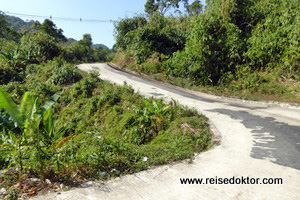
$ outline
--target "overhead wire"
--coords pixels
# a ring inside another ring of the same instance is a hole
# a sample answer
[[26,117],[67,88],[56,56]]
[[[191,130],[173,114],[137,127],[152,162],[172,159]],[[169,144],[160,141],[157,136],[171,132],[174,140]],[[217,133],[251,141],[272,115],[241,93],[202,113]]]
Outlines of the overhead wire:
[[22,13],[8,12],[3,12],[4,14],[11,15],[19,16],[23,17],[36,18],[49,18],[51,20],[58,20],[65,21],[80,22],[97,23],[113,23],[117,20],[109,20],[91,19],[77,18],[73,18],[57,17],[51,16],[53,15],[47,16],[40,15],[26,14]]

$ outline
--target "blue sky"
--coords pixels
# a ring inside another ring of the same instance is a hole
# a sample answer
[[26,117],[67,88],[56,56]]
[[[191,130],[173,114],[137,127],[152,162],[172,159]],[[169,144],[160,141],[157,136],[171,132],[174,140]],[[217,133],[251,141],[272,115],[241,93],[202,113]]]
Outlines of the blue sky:
[[[144,13],[144,5],[147,0],[25,0],[0,0],[0,10],[3,12],[17,13],[47,16],[70,18],[75,18],[79,20],[76,22],[57,20],[53,20],[57,27],[64,29],[64,35],[77,40],[81,39],[83,34],[90,33],[92,36],[94,43],[101,43],[111,48],[115,42],[113,32],[114,27],[113,23],[102,23],[80,22],[79,19],[115,20],[118,20],[125,17],[130,17],[139,14]],[[25,20],[38,20],[41,22],[45,19],[30,17],[23,17],[17,16]],[[193,3],[193,0],[189,1]]]

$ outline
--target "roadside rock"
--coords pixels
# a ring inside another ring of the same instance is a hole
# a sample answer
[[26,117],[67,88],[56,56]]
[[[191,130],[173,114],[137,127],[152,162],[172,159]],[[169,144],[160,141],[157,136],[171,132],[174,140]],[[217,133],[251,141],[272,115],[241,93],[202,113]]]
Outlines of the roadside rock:
[[0,191],[0,196],[5,195],[7,194],[7,190],[5,188],[1,188]]

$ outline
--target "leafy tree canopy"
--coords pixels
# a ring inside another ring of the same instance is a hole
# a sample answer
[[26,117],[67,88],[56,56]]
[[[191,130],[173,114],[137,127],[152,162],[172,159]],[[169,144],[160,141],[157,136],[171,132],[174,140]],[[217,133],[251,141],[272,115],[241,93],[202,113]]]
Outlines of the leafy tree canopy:
[[146,4],[145,5],[145,12],[150,15],[157,11],[161,14],[164,15],[169,9],[173,8],[178,9],[179,7],[179,3],[182,2],[186,5],[187,3],[188,5],[188,0],[147,0]]
[[196,16],[203,12],[203,6],[200,1],[201,0],[195,0],[191,5],[187,5],[187,3],[185,6],[189,15],[194,15]]
[[56,25],[51,20],[47,19],[46,18],[42,24],[40,24],[37,22],[33,24],[33,27],[38,30],[40,30],[49,35],[53,37],[58,41],[67,41],[66,37],[63,34],[63,30],[61,29],[57,29]]

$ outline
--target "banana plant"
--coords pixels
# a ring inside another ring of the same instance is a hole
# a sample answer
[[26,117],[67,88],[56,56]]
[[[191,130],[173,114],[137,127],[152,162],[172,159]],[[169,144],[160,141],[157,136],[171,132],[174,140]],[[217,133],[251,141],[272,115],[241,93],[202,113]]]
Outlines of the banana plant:
[[[43,149],[47,148],[49,151],[49,148],[55,151],[54,147],[56,142],[61,139],[65,131],[64,127],[58,130],[55,129],[55,122],[53,114],[53,106],[57,101],[64,91],[60,91],[55,94],[42,106],[40,106],[40,99],[26,92],[23,97],[20,105],[16,104],[7,92],[0,88],[0,128],[7,131],[11,137],[14,144],[11,145],[14,145],[16,157],[19,159],[16,162],[22,170],[23,166],[22,161],[23,156],[22,151],[26,146],[30,146],[35,148],[40,156],[40,158],[49,156]],[[2,108],[5,112],[1,112]]]
[[142,109],[134,105],[133,106],[133,110],[137,115],[137,119],[131,124],[137,131],[137,135],[139,135],[138,144],[145,143],[152,139],[150,138],[156,137],[159,132],[164,129],[168,121],[172,118],[172,114],[171,107],[170,105],[166,105],[164,104],[162,99],[158,100],[154,100],[150,101],[151,100],[144,99],[144,103],[145,107]]

